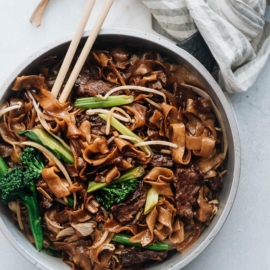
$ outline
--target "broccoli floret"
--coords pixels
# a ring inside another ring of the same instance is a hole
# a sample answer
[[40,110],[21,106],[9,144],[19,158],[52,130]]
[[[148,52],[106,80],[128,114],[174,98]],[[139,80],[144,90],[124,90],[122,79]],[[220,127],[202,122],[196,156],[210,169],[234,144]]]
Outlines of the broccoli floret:
[[16,197],[19,192],[18,191],[26,187],[27,185],[25,184],[24,177],[24,172],[22,167],[15,167],[11,170],[5,172],[1,178],[0,185],[1,194],[1,198],[2,202],[6,203],[6,204],[12,201],[16,200]]
[[128,181],[115,184],[112,184],[99,190],[94,193],[95,197],[96,200],[108,211],[113,204],[118,204],[123,201],[128,197],[128,195],[135,191],[138,185],[139,181],[137,179],[133,179]]
[[1,201],[4,203],[8,203],[17,199],[27,207],[28,213],[29,222],[35,241],[36,246],[38,250],[41,250],[43,242],[43,235],[41,225],[41,219],[39,215],[38,205],[36,192],[35,181],[38,180],[41,174],[44,167],[43,161],[41,156],[39,152],[32,148],[26,148],[22,153],[20,157],[22,161],[17,165],[18,166],[8,170],[7,166],[2,158],[0,160],[0,187]]
[[1,198],[4,203],[7,203],[11,201],[16,199],[16,196],[21,193],[22,190],[32,196],[36,197],[35,187],[34,183],[40,176],[44,167],[44,166],[40,152],[37,151],[33,148],[28,147],[24,150],[20,156],[21,161],[18,166],[6,171],[2,176],[0,182]]
[[43,161],[40,153],[33,148],[29,147],[27,147],[22,153],[20,156],[22,166],[27,166],[27,168],[32,170],[39,174],[38,178],[39,177],[44,167]]

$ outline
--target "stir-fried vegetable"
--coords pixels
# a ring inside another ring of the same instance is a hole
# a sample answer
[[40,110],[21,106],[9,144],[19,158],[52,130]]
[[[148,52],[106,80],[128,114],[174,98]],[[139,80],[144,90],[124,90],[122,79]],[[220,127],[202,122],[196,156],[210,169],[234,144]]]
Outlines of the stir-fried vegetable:
[[144,246],[143,246],[139,243],[134,243],[129,240],[130,236],[129,236],[125,234],[115,234],[112,239],[112,241],[123,244],[133,246],[142,248],[151,250],[160,251],[166,250],[165,251],[170,249],[170,247],[168,244],[164,243],[155,243],[150,245]]
[[22,162],[17,166],[19,167],[14,167],[9,171],[5,162],[1,157],[0,162],[0,184],[1,202],[8,203],[17,199],[23,204],[25,205],[27,209],[30,227],[34,238],[36,247],[39,252],[42,248],[43,242],[43,234],[41,224],[41,219],[39,215],[38,203],[37,201],[36,190],[34,182],[40,177],[42,169],[44,167],[42,159],[39,153],[32,148],[26,148],[22,153],[20,157]]
[[100,99],[102,98],[93,97],[81,98],[77,99],[74,103],[74,107],[86,109],[104,108],[111,107],[115,107],[132,103],[134,100],[133,96],[123,95],[120,95],[116,96],[109,96],[106,100]]
[[156,190],[153,187],[149,189],[147,193],[146,203],[145,204],[144,213],[145,215],[149,213],[156,205],[158,203],[159,195]]
[[6,163],[5,162],[1,156],[0,159],[0,180],[2,178],[4,174],[8,171],[8,167]]
[[[141,177],[144,173],[144,169],[142,166],[138,166],[124,173],[117,179],[112,182],[112,184],[115,184],[124,182],[132,179],[136,179]],[[90,183],[89,181],[87,192],[93,192],[99,189],[101,189],[107,186],[107,184],[93,181],[91,181]]]
[[19,135],[26,136],[32,140],[42,145],[51,151],[58,158],[69,164],[73,164],[74,162],[74,158],[72,152],[67,149],[58,141],[51,136],[45,130],[36,128],[37,129],[22,131],[19,132]]
[[94,193],[95,197],[96,200],[107,210],[109,210],[112,205],[120,203],[125,200],[128,196],[130,194],[135,191],[139,183],[137,179],[133,179],[128,181],[109,185],[99,190]]
[[55,249],[55,247],[50,246],[47,248],[43,248],[42,251],[43,251],[47,254],[53,257],[58,258],[62,258],[62,252]]
[[18,102],[18,103],[8,107],[6,107],[0,110],[0,118],[6,113],[11,111],[14,110],[21,108],[22,104],[22,102]]

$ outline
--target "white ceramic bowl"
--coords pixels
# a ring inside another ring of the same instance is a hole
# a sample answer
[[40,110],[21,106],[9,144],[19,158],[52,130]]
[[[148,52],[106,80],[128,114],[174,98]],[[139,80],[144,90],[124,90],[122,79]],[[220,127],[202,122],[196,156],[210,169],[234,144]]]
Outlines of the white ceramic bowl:
[[[226,129],[229,145],[228,154],[225,163],[225,167],[228,171],[224,178],[224,185],[219,198],[219,210],[209,226],[205,228],[201,235],[194,245],[183,254],[177,254],[165,261],[148,268],[159,270],[169,269],[177,270],[182,268],[199,255],[209,244],[218,233],[226,219],[232,206],[237,190],[240,172],[240,146],[238,130],[236,122],[232,108],[228,100],[218,85],[213,78],[208,72],[195,58],[185,51],[179,48],[174,44],[159,37],[136,31],[128,30],[102,30],[98,38],[99,41],[127,42],[141,45],[145,47],[160,51],[164,54],[173,58],[180,64],[187,68],[200,80],[218,108],[222,116]],[[54,258],[42,252],[37,252],[35,248],[20,231],[14,221],[12,220],[10,211],[0,203],[1,216],[0,214],[0,228],[15,248],[25,257],[31,262],[41,269],[60,270],[68,270],[71,268],[59,259]],[[40,62],[45,56],[53,54],[65,54],[72,37],[68,37],[59,40],[45,47],[32,55],[28,58],[10,75],[1,88],[1,100],[3,101],[11,95],[10,87],[17,76],[30,74],[36,70]],[[89,33],[85,32],[82,42],[84,42]]]

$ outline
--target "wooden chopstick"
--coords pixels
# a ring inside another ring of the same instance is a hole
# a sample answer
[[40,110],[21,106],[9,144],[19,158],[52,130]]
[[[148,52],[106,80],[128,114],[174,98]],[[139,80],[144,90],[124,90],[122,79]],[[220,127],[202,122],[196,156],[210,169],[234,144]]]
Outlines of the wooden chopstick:
[[87,58],[99,32],[102,25],[112,5],[114,0],[106,0],[101,12],[98,17],[87,40],[79,57],[66,84],[62,93],[59,99],[60,102],[65,102],[67,99],[79,74]]
[[76,30],[75,35],[72,40],[70,45],[63,62],[60,69],[57,77],[52,89],[51,93],[56,97],[57,97],[62,85],[75,53],[82,36],[86,25],[96,0],[88,0],[85,7],[82,15]]

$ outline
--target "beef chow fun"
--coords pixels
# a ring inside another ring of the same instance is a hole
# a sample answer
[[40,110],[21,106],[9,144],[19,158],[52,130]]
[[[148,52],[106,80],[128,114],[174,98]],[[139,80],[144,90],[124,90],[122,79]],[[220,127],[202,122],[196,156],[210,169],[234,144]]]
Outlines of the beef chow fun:
[[[209,225],[218,210],[218,196],[222,189],[222,179],[225,172],[223,165],[227,149],[227,141],[224,126],[217,108],[196,77],[179,64],[155,51],[125,44],[104,44],[93,47],[78,77],[67,102],[61,103],[51,92],[62,62],[63,56],[51,55],[43,59],[34,74],[17,77],[11,88],[12,96],[2,104],[0,111],[0,200],[9,207],[14,219],[36,249],[60,258],[74,269],[141,269],[164,260],[177,252],[183,253],[198,239],[205,226]],[[71,67],[66,77],[65,83],[71,71]]]

